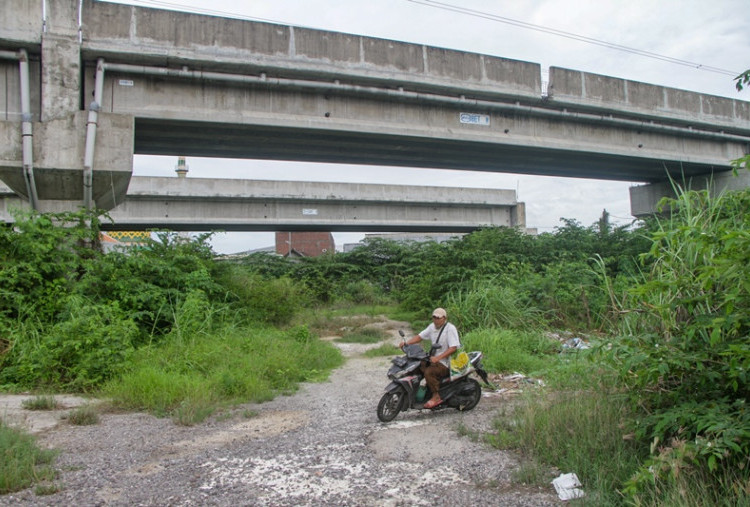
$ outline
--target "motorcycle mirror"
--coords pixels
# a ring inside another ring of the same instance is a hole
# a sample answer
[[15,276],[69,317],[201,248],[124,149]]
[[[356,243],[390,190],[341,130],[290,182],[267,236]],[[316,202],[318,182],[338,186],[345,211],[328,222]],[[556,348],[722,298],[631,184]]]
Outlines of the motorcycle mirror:
[[400,330],[398,331],[400,336],[403,338],[405,335],[404,331],[402,330]]

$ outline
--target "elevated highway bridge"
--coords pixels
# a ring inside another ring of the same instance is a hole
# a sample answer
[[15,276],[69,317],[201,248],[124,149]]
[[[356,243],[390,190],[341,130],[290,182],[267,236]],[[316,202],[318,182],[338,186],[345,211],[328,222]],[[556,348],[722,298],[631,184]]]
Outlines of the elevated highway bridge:
[[0,179],[22,200],[39,210],[85,207],[109,210],[126,200],[132,177],[133,154],[145,154],[332,162],[521,173],[642,182],[654,186],[634,187],[630,194],[634,215],[648,213],[663,192],[666,178],[691,178],[700,186],[707,178],[726,175],[730,161],[750,152],[750,103],[556,67],[550,68],[548,91],[543,96],[539,64],[370,37],[85,0],[30,0],[6,0],[0,4],[0,122]]
[[[525,227],[525,205],[517,201],[513,190],[315,182],[159,177],[133,176],[123,201],[108,212],[113,222],[103,221],[103,230],[133,230],[166,229],[178,231],[316,231],[323,230],[337,232],[469,232],[483,226]],[[25,203],[7,187],[0,184],[0,221],[13,222],[12,207],[23,208]]]

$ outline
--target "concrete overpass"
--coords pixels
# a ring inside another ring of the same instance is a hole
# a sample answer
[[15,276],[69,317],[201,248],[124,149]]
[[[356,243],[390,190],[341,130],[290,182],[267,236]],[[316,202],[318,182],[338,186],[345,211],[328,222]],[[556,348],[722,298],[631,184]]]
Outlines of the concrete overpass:
[[[372,231],[469,232],[481,226],[525,227],[525,206],[517,201],[515,191],[509,190],[314,182],[158,177],[132,177],[125,200],[109,212],[114,223],[103,223],[104,230],[140,230],[157,228],[181,231],[297,231],[316,230],[361,232]],[[0,221],[12,222],[11,207],[29,207],[7,187],[0,184]]]
[[[315,161],[510,172],[657,183],[641,194],[655,199],[666,176],[701,178],[728,170],[730,160],[746,155],[750,139],[750,103],[554,67],[549,72],[548,94],[542,96],[539,64],[355,35],[83,0],[50,0],[6,0],[0,4],[0,68],[4,119],[0,123],[0,177],[15,193],[39,209],[74,208],[81,205],[110,209],[124,200],[131,178],[133,153]],[[633,209],[634,215],[649,210],[653,203],[644,200],[645,209]]]

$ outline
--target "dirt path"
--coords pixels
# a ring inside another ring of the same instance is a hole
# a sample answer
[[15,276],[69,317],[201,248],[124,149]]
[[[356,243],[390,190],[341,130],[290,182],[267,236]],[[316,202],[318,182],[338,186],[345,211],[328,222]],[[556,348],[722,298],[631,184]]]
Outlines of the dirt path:
[[[500,396],[484,397],[476,409],[463,414],[451,409],[436,412],[412,411],[401,414],[390,424],[379,423],[375,412],[385,384],[389,358],[368,359],[361,356],[364,346],[339,344],[348,359],[325,383],[303,385],[295,395],[280,397],[268,403],[238,407],[230,418],[221,418],[193,427],[178,427],[169,419],[158,419],[146,414],[104,414],[95,426],[73,426],[62,423],[39,434],[40,444],[63,450],[57,462],[62,490],[51,496],[37,496],[30,490],[0,497],[0,504],[49,505],[218,505],[223,506],[266,505],[270,506],[299,505],[470,505],[536,506],[560,504],[551,486],[542,491],[513,485],[509,477],[518,464],[513,455],[491,449],[456,433],[460,426],[471,432],[488,429],[499,405],[507,401]],[[383,323],[393,334],[396,343],[398,323]],[[251,419],[243,416],[250,410],[260,413]]]

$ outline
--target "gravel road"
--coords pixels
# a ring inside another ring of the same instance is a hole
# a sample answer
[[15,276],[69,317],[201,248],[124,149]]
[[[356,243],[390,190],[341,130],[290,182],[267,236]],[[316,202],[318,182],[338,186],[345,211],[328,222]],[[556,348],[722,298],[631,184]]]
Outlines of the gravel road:
[[[460,426],[472,432],[489,429],[494,415],[507,398],[489,393],[472,412],[462,413],[452,409],[436,411],[407,411],[386,425],[378,421],[375,408],[385,386],[389,358],[362,358],[364,345],[338,344],[348,361],[324,383],[305,384],[292,396],[284,396],[263,404],[244,405],[223,416],[192,427],[176,426],[171,420],[140,413],[102,414],[100,423],[92,426],[73,426],[62,422],[38,434],[39,444],[62,450],[57,462],[62,490],[50,496],[37,496],[32,489],[0,497],[0,504],[45,505],[179,506],[206,505],[229,506],[355,505],[360,506],[466,505],[539,506],[561,504],[551,485],[541,489],[512,484],[511,473],[519,465],[516,456],[489,448],[457,433]],[[396,343],[398,323],[384,322]],[[259,415],[248,418],[247,412],[253,410]]]

